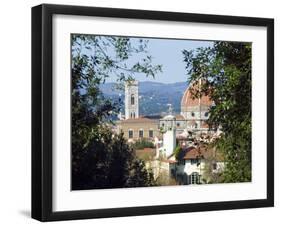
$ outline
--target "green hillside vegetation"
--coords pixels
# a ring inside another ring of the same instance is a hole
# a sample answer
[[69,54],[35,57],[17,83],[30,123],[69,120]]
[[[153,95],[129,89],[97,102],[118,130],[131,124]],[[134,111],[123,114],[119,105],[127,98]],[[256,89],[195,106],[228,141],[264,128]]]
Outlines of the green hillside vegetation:
[[[146,81],[148,82],[139,82],[139,91],[140,101],[139,107],[141,115],[158,115],[167,112],[167,104],[172,104],[173,110],[174,113],[179,114],[180,112],[180,104],[182,96],[188,85],[188,82],[179,82],[175,83],[167,84],[156,82],[152,82]],[[121,99],[121,103],[120,107],[122,112],[124,113],[124,90],[115,88],[118,87],[115,83],[109,83],[105,84],[102,84],[100,88],[105,96],[115,101]]]

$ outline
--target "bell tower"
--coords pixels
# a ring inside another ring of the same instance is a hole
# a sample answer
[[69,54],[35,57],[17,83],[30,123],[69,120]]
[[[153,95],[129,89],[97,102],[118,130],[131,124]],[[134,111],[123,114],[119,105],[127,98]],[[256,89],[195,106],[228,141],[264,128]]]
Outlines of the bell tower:
[[125,83],[125,119],[136,118],[140,117],[139,116],[139,106],[138,87],[138,81],[129,81]]

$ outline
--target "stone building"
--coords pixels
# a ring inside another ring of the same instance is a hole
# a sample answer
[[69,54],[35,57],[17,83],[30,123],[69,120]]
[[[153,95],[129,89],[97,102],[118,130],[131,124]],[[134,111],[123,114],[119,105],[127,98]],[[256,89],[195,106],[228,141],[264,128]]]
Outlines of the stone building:
[[138,85],[138,81],[129,81],[131,82],[126,82],[125,87],[125,119],[136,118],[140,117],[139,116],[139,104]]
[[[155,118],[148,116],[144,117],[139,115],[139,105],[138,86],[138,82],[133,82],[125,84],[125,117],[122,115],[117,123],[117,133],[123,132],[125,138],[130,142],[134,142],[141,139],[147,139],[153,141],[156,150],[151,159],[146,161],[146,167],[152,171],[155,179],[162,181],[163,185],[208,183],[211,177],[217,177],[224,170],[224,160],[218,155],[214,149],[201,148],[198,142],[208,143],[215,137],[216,132],[210,129],[207,123],[209,116],[209,112],[212,102],[209,97],[204,95],[197,98],[193,98],[192,89],[198,88],[192,84],[185,90],[181,100],[181,110],[180,114],[173,114],[171,105],[170,104],[168,114],[161,118]],[[179,152],[176,153],[176,147]]]
[[179,115],[173,115],[172,112],[171,105],[169,108],[169,114],[165,116],[159,120],[159,127],[162,132],[164,132],[168,130],[172,127],[176,128],[176,134],[180,134],[186,130],[193,132],[205,132],[209,131],[209,127],[206,121],[209,117],[209,112],[212,102],[208,96],[204,95],[197,98],[193,98],[192,93],[192,89],[196,88],[192,83],[185,91],[182,97],[181,102],[181,111]]
[[174,115],[172,112],[172,107],[170,104],[168,113],[169,114],[161,118],[154,118],[142,116],[139,115],[139,100],[138,81],[130,81],[125,84],[125,117],[120,117],[120,121],[117,122],[117,133],[123,132],[125,137],[131,141],[144,138],[153,140],[153,138],[160,136],[166,131],[170,130],[171,128],[175,128],[177,136],[187,131],[190,131],[194,133],[209,132],[209,127],[206,122],[209,117],[209,110],[212,104],[212,102],[208,96],[204,95],[197,98],[192,98],[192,89],[197,88],[195,85],[191,84],[185,91],[181,100],[181,110],[180,114]]
[[145,139],[154,140],[154,137],[159,135],[158,120],[153,120],[148,118],[142,117],[138,117],[140,118],[132,118],[118,121],[117,124],[117,132],[119,133],[123,132],[124,133],[124,137],[130,142],[130,141],[134,141],[140,139]]
[[143,139],[154,140],[154,136],[155,137],[159,135],[159,124],[158,119],[152,119],[145,117],[139,116],[139,102],[138,81],[130,81],[125,84],[125,118],[120,117],[120,119],[117,123],[117,132],[119,133],[123,132],[126,139],[130,142],[135,141],[139,139]]
[[191,84],[190,85],[185,91],[181,101],[181,114],[184,118],[186,120],[186,124],[187,128],[192,129],[204,130],[208,129],[208,124],[207,126],[206,121],[209,117],[209,112],[211,105],[212,107],[212,102],[209,96],[203,95],[197,98],[193,98],[192,91],[193,90],[199,89],[200,87],[201,82],[199,80],[199,85],[195,85]]
[[177,134],[178,134],[184,131],[187,127],[187,122],[185,118],[181,115],[174,115],[170,114],[165,116],[164,117],[159,119],[159,126],[160,130],[164,132],[165,131],[169,130],[170,128],[175,127],[176,129]]

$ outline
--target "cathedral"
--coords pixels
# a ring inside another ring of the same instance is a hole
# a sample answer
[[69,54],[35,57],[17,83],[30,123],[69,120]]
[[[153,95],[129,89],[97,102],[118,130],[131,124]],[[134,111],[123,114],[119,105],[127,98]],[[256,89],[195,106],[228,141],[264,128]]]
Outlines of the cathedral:
[[[151,141],[155,145],[154,152],[148,148],[145,150],[136,150],[136,152],[141,151],[151,152],[153,158],[146,161],[146,168],[152,170],[155,179],[163,178],[161,184],[166,185],[173,185],[173,183],[182,184],[194,184],[207,183],[210,179],[208,175],[205,171],[211,165],[211,169],[212,174],[218,174],[222,172],[224,168],[224,158],[218,154],[215,149],[203,147],[199,143],[207,143],[211,142],[219,136],[219,131],[211,130],[206,122],[209,117],[209,110],[213,103],[208,96],[203,95],[197,98],[193,98],[192,89],[197,88],[194,84],[190,84],[183,94],[181,101],[181,110],[180,114],[173,114],[172,106],[168,104],[169,108],[168,113],[164,117],[153,118],[149,116],[141,116],[139,113],[139,104],[141,104],[138,95],[138,81],[133,81],[125,85],[125,116],[120,115],[120,119],[117,123],[117,133],[123,132],[126,139],[130,142],[134,142],[141,139],[146,139]],[[176,153],[176,148],[181,148],[178,156]]]
[[212,104],[212,102],[209,97],[204,95],[195,99],[192,97],[191,88],[195,86],[191,84],[185,91],[181,100],[181,110],[180,114],[173,114],[172,107],[170,104],[169,107],[168,114],[163,117],[154,118],[149,116],[143,116],[139,114],[139,105],[141,102],[139,99],[139,94],[138,81],[130,81],[125,84],[125,114],[123,117],[120,113],[119,120],[117,123],[117,132],[119,133],[123,132],[125,137],[130,142],[140,139],[149,139],[154,141],[155,137],[161,139],[163,133],[174,128],[177,136],[185,136],[188,132],[197,133],[208,133],[209,129],[208,125],[206,122],[209,116],[209,110]]

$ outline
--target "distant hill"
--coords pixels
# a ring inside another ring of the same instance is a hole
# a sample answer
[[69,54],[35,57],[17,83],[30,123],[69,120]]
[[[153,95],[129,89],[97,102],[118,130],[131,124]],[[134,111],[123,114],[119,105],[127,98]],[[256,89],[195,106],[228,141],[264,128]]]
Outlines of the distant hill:
[[[176,114],[180,112],[180,103],[182,96],[188,85],[188,82],[180,82],[167,84],[163,83],[146,81],[144,82],[139,82],[139,99],[140,115],[147,115],[162,114],[166,112],[168,108],[167,104],[172,104],[173,110]],[[124,91],[116,88],[116,83],[104,83],[100,87],[105,96],[110,98],[113,100],[118,100],[119,96],[124,102]],[[123,110],[124,112],[124,105]]]

